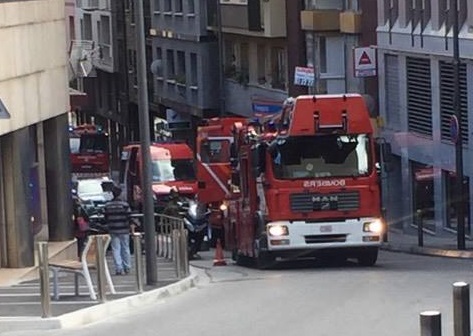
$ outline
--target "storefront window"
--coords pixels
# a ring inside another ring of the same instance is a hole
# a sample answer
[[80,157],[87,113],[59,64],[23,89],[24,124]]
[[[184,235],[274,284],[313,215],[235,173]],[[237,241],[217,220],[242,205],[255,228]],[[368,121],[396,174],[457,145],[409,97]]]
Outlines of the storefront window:
[[[447,227],[456,231],[457,227],[457,216],[455,206],[455,202],[459,199],[459,194],[457,193],[455,185],[456,179],[455,173],[451,172],[444,172],[443,176],[445,181],[447,195],[445,205],[446,205],[447,223]],[[464,191],[464,210],[466,233],[470,235],[470,210],[469,205],[470,201],[469,192],[469,177],[464,177],[463,189]]]
[[418,163],[412,162],[412,169],[413,174],[414,212],[416,213],[421,210],[424,227],[434,232],[435,228],[434,217],[435,219],[434,200],[434,172],[433,167]]

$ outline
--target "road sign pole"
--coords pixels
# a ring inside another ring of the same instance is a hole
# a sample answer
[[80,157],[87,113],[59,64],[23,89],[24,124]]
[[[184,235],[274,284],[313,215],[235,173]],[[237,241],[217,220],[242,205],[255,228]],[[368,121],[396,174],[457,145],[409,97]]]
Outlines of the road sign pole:
[[450,8],[453,12],[453,79],[454,85],[453,104],[454,114],[457,120],[458,127],[455,145],[456,158],[455,162],[456,170],[455,188],[457,197],[454,201],[457,214],[457,247],[460,251],[465,249],[465,228],[464,205],[463,168],[463,142],[461,116],[460,91],[460,85],[459,81],[460,73],[459,35],[458,8],[457,0],[450,0]]

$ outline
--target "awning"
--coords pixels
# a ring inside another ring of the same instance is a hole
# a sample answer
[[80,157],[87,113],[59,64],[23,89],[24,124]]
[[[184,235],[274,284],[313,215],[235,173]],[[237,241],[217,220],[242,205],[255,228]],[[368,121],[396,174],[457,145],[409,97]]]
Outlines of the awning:
[[82,107],[87,106],[89,102],[88,101],[88,97],[87,93],[77,90],[73,88],[69,88],[69,93],[71,110]]

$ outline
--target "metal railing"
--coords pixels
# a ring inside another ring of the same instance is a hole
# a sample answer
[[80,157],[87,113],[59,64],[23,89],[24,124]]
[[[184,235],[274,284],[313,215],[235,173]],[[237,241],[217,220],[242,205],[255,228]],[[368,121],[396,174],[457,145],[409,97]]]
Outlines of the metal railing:
[[183,220],[179,218],[159,214],[155,214],[157,229],[157,238],[158,254],[159,256],[173,261],[176,269],[176,276],[180,279],[189,275],[188,246],[187,230],[185,229]]

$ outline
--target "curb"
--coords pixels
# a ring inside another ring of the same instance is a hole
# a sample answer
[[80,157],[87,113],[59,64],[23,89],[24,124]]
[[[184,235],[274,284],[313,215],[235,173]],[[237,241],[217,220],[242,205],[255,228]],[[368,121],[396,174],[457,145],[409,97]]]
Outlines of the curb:
[[436,248],[422,247],[414,246],[398,245],[389,243],[387,244],[381,245],[381,249],[394,252],[401,252],[413,254],[432,256],[452,258],[470,259],[473,258],[473,251],[468,251],[452,250]]
[[191,273],[188,277],[170,285],[142,293],[106,302],[55,317],[48,318],[34,317],[0,317],[0,333],[5,332],[35,330],[45,330],[73,328],[104,320],[109,317],[134,311],[138,308],[142,308],[165,299],[182,293],[196,286],[200,276],[191,268]]

